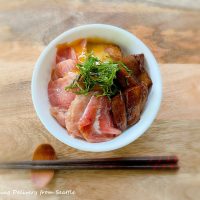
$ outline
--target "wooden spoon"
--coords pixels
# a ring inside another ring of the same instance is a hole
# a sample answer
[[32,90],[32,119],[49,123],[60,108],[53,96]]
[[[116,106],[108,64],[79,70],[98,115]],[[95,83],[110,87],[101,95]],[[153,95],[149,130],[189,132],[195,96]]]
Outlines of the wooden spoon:
[[[32,170],[31,175],[31,177],[32,181],[37,188],[42,188],[46,186],[52,179],[54,175],[54,170]],[[54,149],[50,144],[42,144],[38,146],[34,152],[32,160],[55,160],[57,159],[55,150]]]

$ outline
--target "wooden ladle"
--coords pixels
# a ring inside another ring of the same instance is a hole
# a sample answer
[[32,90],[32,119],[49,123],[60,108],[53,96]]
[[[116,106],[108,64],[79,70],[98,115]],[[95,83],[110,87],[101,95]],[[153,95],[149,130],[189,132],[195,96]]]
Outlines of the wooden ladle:
[[[40,170],[32,170],[31,173],[31,178],[34,185],[38,188],[42,188],[46,186],[52,179],[54,175],[54,170],[52,169],[44,170],[38,169]],[[32,160],[55,160],[57,159],[55,150],[54,149],[50,144],[40,144],[36,149],[33,154]]]

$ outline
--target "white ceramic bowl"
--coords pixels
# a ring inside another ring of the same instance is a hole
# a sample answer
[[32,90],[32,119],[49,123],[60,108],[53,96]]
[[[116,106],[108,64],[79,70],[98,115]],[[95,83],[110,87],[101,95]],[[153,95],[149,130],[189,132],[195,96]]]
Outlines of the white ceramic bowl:
[[[120,148],[127,145],[135,140],[145,132],[150,127],[156,116],[160,106],[162,94],[162,82],[159,67],[153,55],[146,45],[142,42],[134,35],[120,28],[114,26],[101,24],[91,24],[77,27],[69,30],[63,33],[53,40],[43,51],[37,61],[35,66],[32,78],[32,99],[37,114],[43,124],[52,135],[62,142],[76,149],[93,152],[99,152],[108,151]],[[87,38],[89,37],[100,37],[119,45],[126,54],[144,53],[147,70],[153,82],[153,85],[151,90],[144,110],[138,123],[126,130],[119,136],[110,141],[98,143],[92,143],[71,137],[67,134],[66,129],[62,128],[51,115],[49,111],[50,105],[48,98],[47,87],[50,77],[52,64],[55,59],[56,49],[56,45],[60,43],[69,42],[81,38]]]

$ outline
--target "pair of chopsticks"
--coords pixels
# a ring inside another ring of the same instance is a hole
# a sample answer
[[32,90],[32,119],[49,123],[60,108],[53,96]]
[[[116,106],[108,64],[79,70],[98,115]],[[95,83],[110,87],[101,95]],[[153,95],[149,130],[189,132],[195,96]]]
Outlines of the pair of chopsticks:
[[175,170],[179,168],[178,163],[178,158],[175,156],[155,156],[151,157],[135,157],[111,158],[89,159],[66,160],[40,160],[28,161],[12,162],[0,163],[0,169],[50,169],[56,170],[79,169],[151,169],[158,170],[156,169],[171,170]]

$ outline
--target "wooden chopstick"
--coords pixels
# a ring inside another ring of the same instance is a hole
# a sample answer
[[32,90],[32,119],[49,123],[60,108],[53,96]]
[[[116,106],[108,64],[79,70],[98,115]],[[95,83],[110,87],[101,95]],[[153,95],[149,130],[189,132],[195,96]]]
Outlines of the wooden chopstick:
[[71,170],[84,169],[88,170],[97,169],[151,169],[158,170],[156,169],[171,170],[175,170],[179,168],[180,167],[176,164],[172,164],[166,165],[167,164],[163,164],[159,165],[7,165],[0,167],[2,169],[26,169],[45,170],[49,170],[47,169],[56,170]]
[[0,163],[0,169],[178,169],[178,158],[175,156],[155,156],[153,157],[141,157],[111,158],[89,159],[64,160],[44,160],[26,161],[14,162]]

